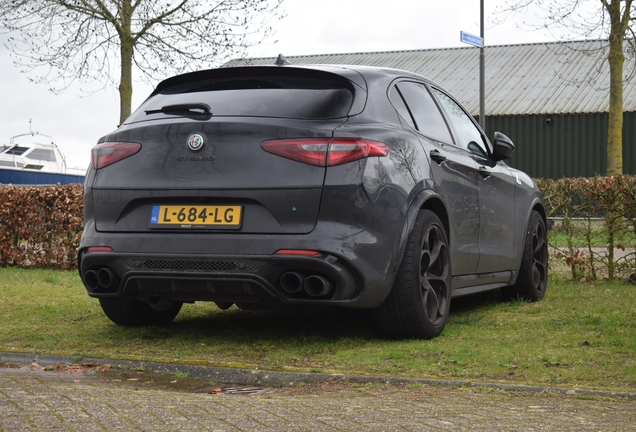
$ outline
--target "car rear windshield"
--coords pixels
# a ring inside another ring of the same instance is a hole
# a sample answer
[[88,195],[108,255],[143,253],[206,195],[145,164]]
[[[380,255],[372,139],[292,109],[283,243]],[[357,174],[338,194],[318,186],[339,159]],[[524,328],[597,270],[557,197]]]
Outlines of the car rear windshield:
[[153,119],[174,115],[174,113],[158,112],[162,107],[186,104],[205,104],[209,106],[211,116],[248,116],[305,119],[327,119],[347,116],[353,103],[353,87],[349,81],[335,75],[327,74],[316,76],[263,73],[259,75],[250,74],[246,76],[229,76],[197,79],[162,88],[146,101],[131,117],[126,123]]

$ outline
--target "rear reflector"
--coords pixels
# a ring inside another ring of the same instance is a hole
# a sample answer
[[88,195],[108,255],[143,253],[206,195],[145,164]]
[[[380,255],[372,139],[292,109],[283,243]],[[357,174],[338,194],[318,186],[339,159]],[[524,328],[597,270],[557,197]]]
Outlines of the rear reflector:
[[320,253],[319,251],[303,250],[286,250],[282,249],[284,250],[279,250],[275,253],[278,255],[294,255],[311,256],[315,256],[319,254]]
[[113,249],[110,247],[105,246],[101,247],[90,247],[86,250],[90,253],[93,252],[113,252]]
[[91,164],[93,168],[97,170],[122,160],[137,153],[141,148],[141,143],[125,142],[107,142],[105,143],[99,144],[92,148],[91,153]]
[[334,166],[343,164],[363,158],[377,156],[381,157],[388,155],[388,147],[383,143],[357,138],[298,138],[294,139],[270,140],[262,142],[261,147],[267,152],[293,160],[317,166]]

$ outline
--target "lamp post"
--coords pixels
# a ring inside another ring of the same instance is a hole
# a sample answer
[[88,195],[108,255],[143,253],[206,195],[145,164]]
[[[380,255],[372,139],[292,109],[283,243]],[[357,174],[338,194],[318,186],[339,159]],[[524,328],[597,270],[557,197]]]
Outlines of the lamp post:
[[480,104],[479,123],[484,132],[486,127],[485,122],[485,56],[484,47],[485,43],[484,34],[485,34],[484,27],[484,0],[480,0],[480,35],[482,42],[480,49]]
[[462,31],[460,33],[460,41],[480,48],[479,77],[479,93],[480,97],[479,110],[479,123],[482,129],[485,131],[485,71],[484,30],[484,0],[480,0],[480,36],[472,35]]

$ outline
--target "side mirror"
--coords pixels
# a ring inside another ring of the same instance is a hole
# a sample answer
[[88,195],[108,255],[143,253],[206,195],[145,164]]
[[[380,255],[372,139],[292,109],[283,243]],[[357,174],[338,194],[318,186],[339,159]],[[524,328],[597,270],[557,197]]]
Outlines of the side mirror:
[[514,151],[515,147],[512,141],[505,135],[499,132],[494,132],[493,152],[492,157],[495,161],[499,161],[509,159]]

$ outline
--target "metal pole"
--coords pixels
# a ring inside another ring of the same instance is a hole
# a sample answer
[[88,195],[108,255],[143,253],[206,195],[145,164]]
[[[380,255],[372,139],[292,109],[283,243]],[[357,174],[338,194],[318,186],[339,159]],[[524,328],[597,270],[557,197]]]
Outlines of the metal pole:
[[480,48],[480,106],[479,121],[481,128],[485,131],[486,128],[485,123],[485,57],[484,48],[485,42],[484,33],[484,0],[480,0],[480,36],[482,39],[482,44]]

